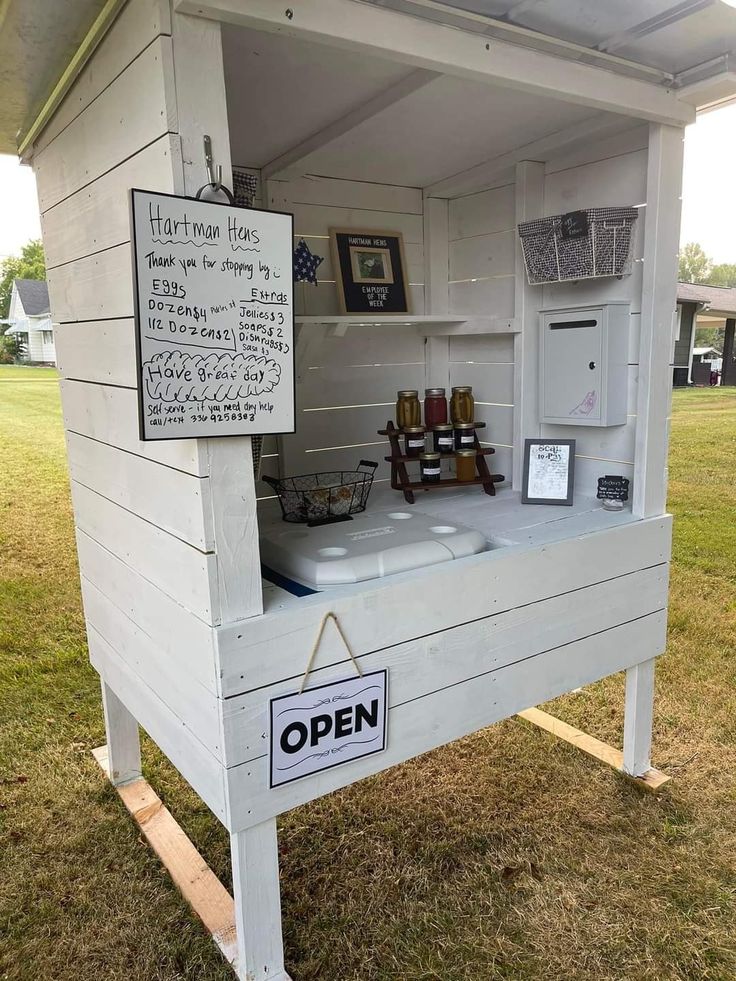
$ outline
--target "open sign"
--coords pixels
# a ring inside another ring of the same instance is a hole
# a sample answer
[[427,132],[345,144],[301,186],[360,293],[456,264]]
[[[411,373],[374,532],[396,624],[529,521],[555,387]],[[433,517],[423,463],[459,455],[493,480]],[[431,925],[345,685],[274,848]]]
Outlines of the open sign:
[[386,745],[387,710],[386,705],[387,671],[383,670],[307,689],[305,692],[277,697],[270,701],[270,784],[272,788],[292,781],[384,750]]

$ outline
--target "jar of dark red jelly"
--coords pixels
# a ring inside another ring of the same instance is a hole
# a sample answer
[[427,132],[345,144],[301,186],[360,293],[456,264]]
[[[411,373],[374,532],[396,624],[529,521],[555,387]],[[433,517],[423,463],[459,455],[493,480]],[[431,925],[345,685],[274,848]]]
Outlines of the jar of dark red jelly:
[[448,408],[444,388],[430,388],[425,389],[424,410],[424,419],[426,428],[430,429],[439,424],[447,423],[448,419]]
[[439,482],[441,478],[441,460],[440,453],[434,452],[425,452],[420,454],[420,458],[421,478],[422,482],[430,483]]
[[454,423],[454,442],[456,450],[471,449],[475,447],[476,433],[474,421],[465,423]]
[[433,447],[435,452],[446,453],[454,452],[454,427],[450,422],[433,426]]
[[423,426],[409,426],[404,428],[405,452],[405,456],[418,457],[420,453],[424,451],[425,445],[425,430]]

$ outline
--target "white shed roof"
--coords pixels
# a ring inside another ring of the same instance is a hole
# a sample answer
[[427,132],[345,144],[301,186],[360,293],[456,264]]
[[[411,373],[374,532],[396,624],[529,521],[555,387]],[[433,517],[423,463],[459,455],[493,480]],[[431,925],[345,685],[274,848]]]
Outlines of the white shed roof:
[[[588,48],[594,54],[601,53],[612,54],[635,63],[676,75],[726,55],[736,60],[736,10],[721,0],[564,0],[421,0],[367,0],[373,3],[436,20],[451,17],[455,14],[469,14],[478,22],[485,21],[488,26],[511,30],[519,28]],[[735,60],[728,67],[735,72]]]

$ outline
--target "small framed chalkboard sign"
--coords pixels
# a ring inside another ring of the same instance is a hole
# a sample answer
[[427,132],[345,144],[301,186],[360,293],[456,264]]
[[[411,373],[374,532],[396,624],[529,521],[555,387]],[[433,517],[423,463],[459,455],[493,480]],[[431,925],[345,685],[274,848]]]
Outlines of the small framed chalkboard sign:
[[295,388],[293,324],[293,215],[250,209],[133,188],[130,192],[141,440],[155,440],[291,433],[295,427]]
[[406,276],[406,263],[401,232],[331,228],[330,232],[334,271],[342,313],[379,315],[410,313],[410,297]]
[[567,213],[561,217],[561,234],[563,239],[569,239],[580,238],[588,235],[589,231],[588,213],[584,210],[581,210]]
[[615,500],[623,502],[627,502],[629,495],[629,479],[619,475],[606,475],[599,478],[597,482],[597,498],[603,500]]
[[572,505],[573,501],[575,449],[576,441],[572,439],[525,439],[522,490],[522,504]]

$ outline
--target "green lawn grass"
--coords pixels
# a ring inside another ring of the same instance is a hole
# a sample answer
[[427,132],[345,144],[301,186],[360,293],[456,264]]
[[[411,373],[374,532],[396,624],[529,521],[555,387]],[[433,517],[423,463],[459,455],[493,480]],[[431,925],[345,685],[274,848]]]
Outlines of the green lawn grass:
[[[677,516],[668,655],[659,662],[654,759],[675,778],[659,796],[649,795],[572,748],[514,719],[294,811],[279,821],[287,965],[296,981],[482,981],[493,979],[563,981],[710,979],[733,981],[736,975],[736,474],[736,389],[679,391],[674,394],[669,505]],[[72,981],[224,980],[233,977],[99,772],[88,751],[104,741],[97,677],[87,662],[56,373],[52,369],[0,368],[0,979]],[[150,743],[144,743],[145,772],[215,870],[229,886],[228,836]],[[553,703],[550,711],[606,740],[620,745],[624,690],[620,675]]]

